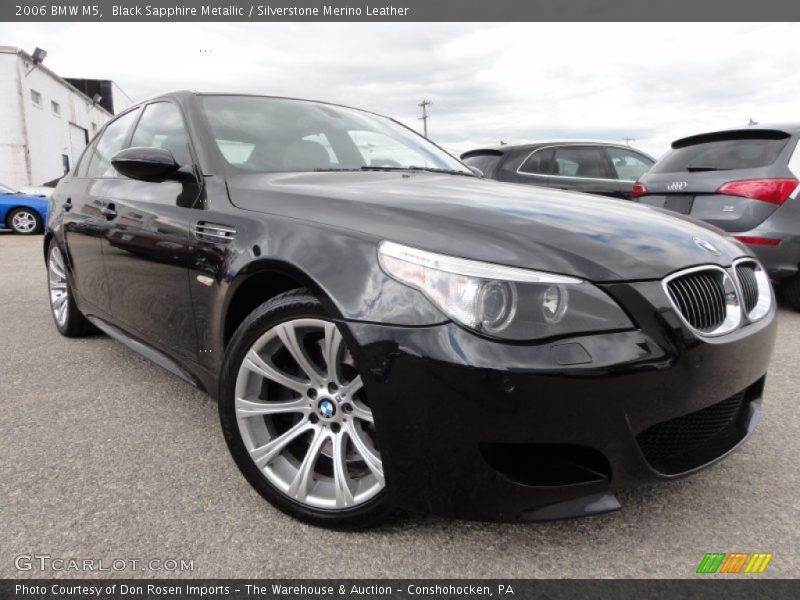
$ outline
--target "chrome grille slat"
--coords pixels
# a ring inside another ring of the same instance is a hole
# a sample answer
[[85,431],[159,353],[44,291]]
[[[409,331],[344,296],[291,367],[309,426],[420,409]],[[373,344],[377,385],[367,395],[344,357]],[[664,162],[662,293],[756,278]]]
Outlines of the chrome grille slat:
[[706,275],[702,273],[692,280],[692,284],[697,288],[698,294],[698,302],[701,306],[701,317],[702,325],[704,330],[709,329],[715,321],[713,314],[713,303],[711,298],[708,294],[706,287]]
[[200,221],[194,226],[194,232],[199,240],[213,242],[225,242],[233,240],[236,233],[236,229],[230,226]]
[[728,277],[722,269],[714,268],[693,270],[676,276],[667,281],[666,288],[675,306],[690,326],[701,333],[712,334],[725,324],[728,313],[724,280]]
[[755,307],[758,301],[759,297],[758,285],[756,280],[753,262],[737,265],[736,270],[742,291],[743,299],[743,303],[748,313],[752,311]]

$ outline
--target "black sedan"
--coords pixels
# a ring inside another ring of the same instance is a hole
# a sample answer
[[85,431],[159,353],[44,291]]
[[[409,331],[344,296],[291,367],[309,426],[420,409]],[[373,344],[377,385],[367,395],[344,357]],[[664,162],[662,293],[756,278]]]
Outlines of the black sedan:
[[617,198],[630,199],[634,182],[651,168],[655,160],[647,154],[629,147],[608,142],[569,140],[562,141],[554,140],[518,145],[503,145],[491,148],[475,149],[462,154],[461,159],[467,164],[479,170],[485,177],[502,181],[528,184],[572,191],[597,194]]
[[99,329],[218,399],[223,433],[237,466],[257,491],[281,510],[314,524],[343,528],[368,527],[399,508],[475,519],[532,520],[596,513],[620,507],[613,493],[617,487],[679,477],[716,461],[743,441],[758,421],[766,373],[775,337],[774,301],[762,267],[745,246],[698,223],[649,207],[482,179],[438,147],[390,118],[331,104],[272,97],[177,92],[134,106],[107,124],[55,191],[44,243],[53,318],[60,333],[71,338]]

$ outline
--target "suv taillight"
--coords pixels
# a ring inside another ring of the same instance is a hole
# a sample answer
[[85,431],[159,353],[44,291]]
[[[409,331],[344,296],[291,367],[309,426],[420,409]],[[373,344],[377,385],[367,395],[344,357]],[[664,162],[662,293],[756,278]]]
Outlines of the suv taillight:
[[636,183],[634,183],[630,193],[631,199],[634,199],[647,194],[647,187],[637,181]]
[[724,184],[717,189],[717,193],[754,199],[778,205],[782,205],[789,197],[799,184],[798,180],[791,178],[783,178],[781,179],[759,179],[732,181]]

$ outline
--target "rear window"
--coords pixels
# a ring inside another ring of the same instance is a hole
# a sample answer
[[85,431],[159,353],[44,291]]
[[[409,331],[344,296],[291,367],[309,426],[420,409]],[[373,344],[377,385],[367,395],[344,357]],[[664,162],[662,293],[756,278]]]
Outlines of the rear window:
[[748,131],[726,132],[696,136],[679,140],[673,143],[673,149],[651,169],[651,173],[700,172],[707,171],[749,169],[765,167],[773,164],[791,137],[787,133],[778,131],[752,130]]
[[478,169],[485,174],[491,174],[494,170],[502,158],[502,153],[498,152],[485,152],[487,153],[473,154],[467,154],[463,155],[462,161],[468,165]]

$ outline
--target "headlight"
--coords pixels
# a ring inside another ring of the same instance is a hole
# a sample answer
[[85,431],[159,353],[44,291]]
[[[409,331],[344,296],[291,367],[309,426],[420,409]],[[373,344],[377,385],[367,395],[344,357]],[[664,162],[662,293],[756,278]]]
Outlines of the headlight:
[[465,326],[490,336],[513,340],[528,340],[561,335],[630,328],[632,324],[619,306],[605,293],[591,284],[576,278],[446,256],[385,241],[379,245],[379,259],[381,267],[389,276],[420,291],[449,317]]

